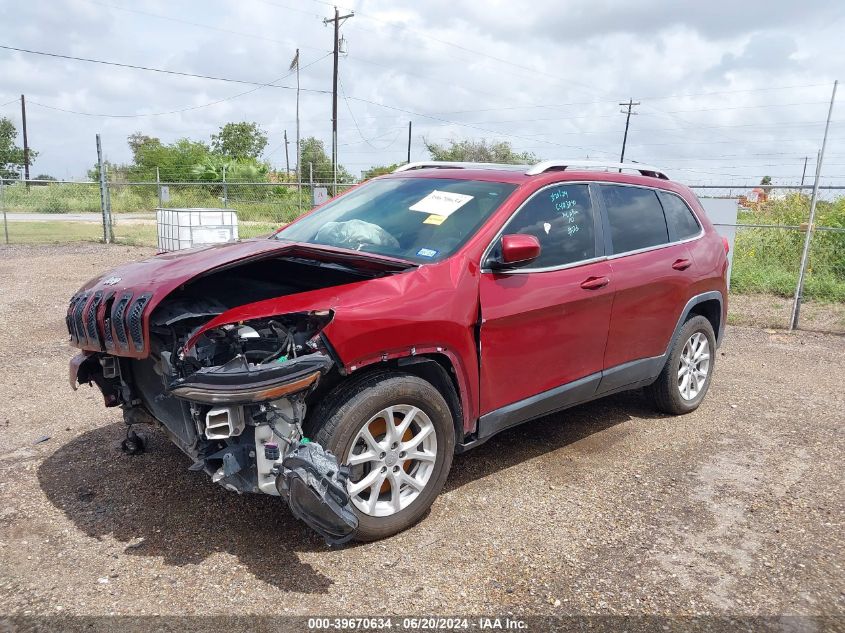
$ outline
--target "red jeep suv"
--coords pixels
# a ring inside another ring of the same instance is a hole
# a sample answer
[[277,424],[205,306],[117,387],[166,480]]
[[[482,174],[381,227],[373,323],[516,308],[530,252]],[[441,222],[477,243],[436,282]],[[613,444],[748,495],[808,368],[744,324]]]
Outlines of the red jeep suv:
[[610,394],[645,387],[659,410],[679,415],[696,409],[707,392],[726,319],[726,244],[716,233],[693,192],[646,165],[549,161],[530,166],[454,163],[413,163],[356,187],[279,230],[272,237],[164,254],[114,270],[87,283],[71,299],[66,318],[72,344],[83,351],[71,361],[70,384],[97,383],[108,407],[120,406],[129,429],[123,447],[128,454],[143,451],[143,440],[131,427],[142,422],[156,425],[214,481],[230,490],[282,496],[295,514],[331,543],[378,539],[405,529],[423,516],[443,486],[455,454],[478,445],[505,428]]

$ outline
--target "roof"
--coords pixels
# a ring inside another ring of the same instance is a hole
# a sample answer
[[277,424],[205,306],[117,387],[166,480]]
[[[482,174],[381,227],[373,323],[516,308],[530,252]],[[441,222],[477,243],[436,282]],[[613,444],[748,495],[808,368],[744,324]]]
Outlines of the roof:
[[664,170],[646,164],[568,159],[554,159],[540,162],[533,165],[518,165],[495,163],[447,161],[424,161],[408,163],[395,169],[393,173],[398,173],[422,169],[463,169],[505,171],[521,172],[528,176],[534,176],[553,171],[578,170],[584,169],[591,170],[617,170],[620,174],[624,171],[636,172],[642,175],[665,180],[670,180]]

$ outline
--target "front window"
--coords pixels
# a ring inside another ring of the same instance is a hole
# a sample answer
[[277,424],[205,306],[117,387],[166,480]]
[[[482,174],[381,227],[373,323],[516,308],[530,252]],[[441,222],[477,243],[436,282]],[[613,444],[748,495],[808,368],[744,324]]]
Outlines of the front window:
[[452,254],[478,230],[517,186],[505,183],[437,178],[390,178],[367,183],[286,227],[275,235],[279,239],[351,249],[420,262],[438,261]]
[[509,234],[528,234],[537,238],[541,246],[540,256],[530,264],[530,268],[557,267],[591,259],[596,256],[596,243],[593,211],[588,184],[561,184],[538,191],[518,212],[506,227],[504,233]]

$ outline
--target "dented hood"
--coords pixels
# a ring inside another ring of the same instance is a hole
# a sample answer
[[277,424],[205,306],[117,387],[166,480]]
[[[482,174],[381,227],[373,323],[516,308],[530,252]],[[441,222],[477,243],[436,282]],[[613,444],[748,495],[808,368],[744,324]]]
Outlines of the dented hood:
[[109,351],[119,355],[143,358],[149,354],[149,316],[158,304],[183,284],[212,272],[262,259],[283,256],[305,257],[321,261],[342,263],[362,269],[376,271],[397,271],[416,266],[410,262],[364,253],[265,238],[211,246],[158,255],[149,259],[121,266],[94,278],[80,288],[71,300],[66,317],[73,345],[86,350]]
[[413,265],[405,261],[369,254],[271,239],[254,239],[215,245],[156,255],[149,259],[120,266],[92,279],[80,288],[80,292],[99,289],[112,290],[130,289],[135,290],[152,290],[157,298],[162,298],[178,286],[204,274],[232,265],[252,260],[283,255],[300,255],[324,261],[353,262],[360,267],[372,270],[400,270]]

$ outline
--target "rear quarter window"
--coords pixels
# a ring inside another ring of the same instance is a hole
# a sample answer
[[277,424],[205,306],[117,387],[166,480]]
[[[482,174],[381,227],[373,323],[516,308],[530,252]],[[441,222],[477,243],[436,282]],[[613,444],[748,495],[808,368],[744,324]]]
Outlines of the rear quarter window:
[[600,188],[606,208],[612,248],[612,253],[619,254],[669,243],[669,235],[663,209],[654,190],[638,187],[614,185],[602,185]]
[[658,194],[664,210],[670,238],[673,242],[686,239],[693,237],[699,233],[701,228],[694,214],[685,201],[677,195],[670,193],[661,191]]

